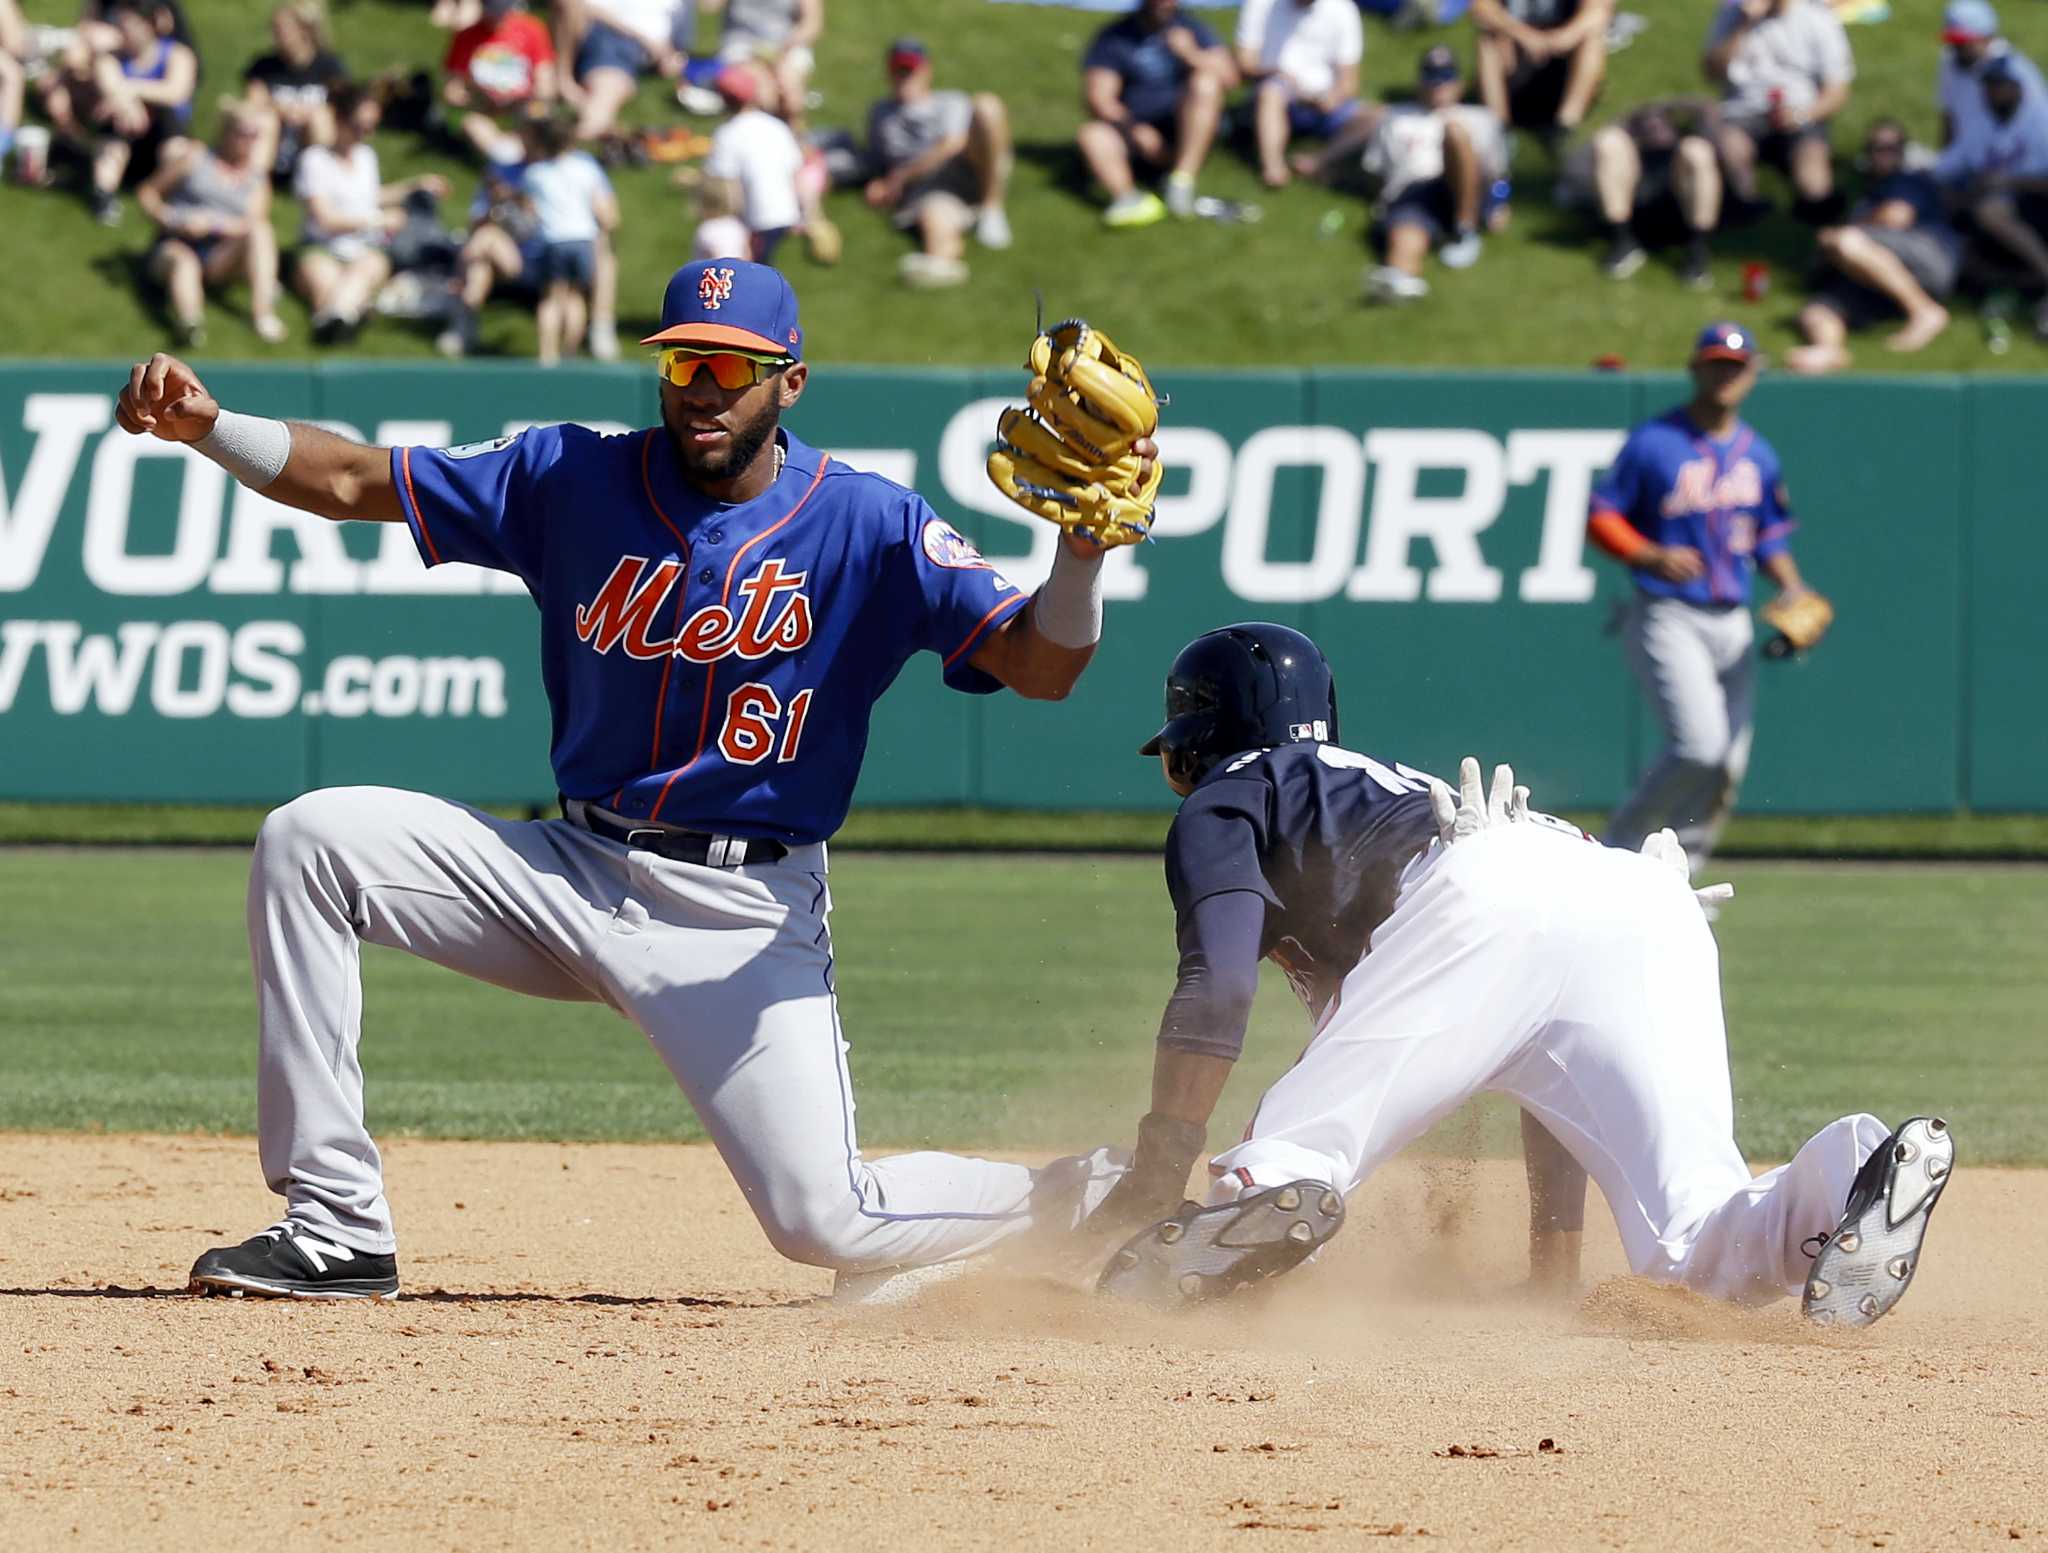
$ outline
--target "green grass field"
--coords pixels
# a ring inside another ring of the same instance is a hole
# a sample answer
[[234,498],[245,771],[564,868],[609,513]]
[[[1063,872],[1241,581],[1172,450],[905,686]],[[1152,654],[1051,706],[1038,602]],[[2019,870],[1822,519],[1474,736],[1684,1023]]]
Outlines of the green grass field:
[[[1687,293],[1662,264],[1617,287],[1598,277],[1593,241],[1549,200],[1554,170],[1533,145],[1518,152],[1514,224],[1472,272],[1431,271],[1437,297],[1413,310],[1366,310],[1357,303],[1365,214],[1357,197],[1307,186],[1266,197],[1241,154],[1220,149],[1203,175],[1208,191],[1263,202],[1267,218],[1255,228],[1192,223],[1110,235],[1078,181],[1070,143],[1078,112],[1076,61],[1100,16],[971,0],[834,0],[818,66],[819,124],[857,126],[879,88],[882,42],[901,31],[921,34],[935,47],[940,85],[996,89],[1009,101],[1020,154],[1012,211],[1020,242],[1008,254],[975,254],[973,283],[956,293],[908,294],[893,279],[903,243],[851,193],[830,202],[848,240],[844,263],[827,272],[796,251],[785,261],[803,294],[811,354],[824,362],[1009,364],[1039,285],[1053,310],[1107,319],[1156,366],[1343,363],[1431,366],[1581,365],[1612,351],[1643,367],[1675,361],[1706,313],[1742,316],[1774,349],[1786,346],[1811,235],[1784,216],[1719,241],[1716,296]],[[78,199],[0,188],[0,224],[16,284],[0,306],[10,355],[125,358],[163,344],[167,330],[131,273],[151,236],[137,212],[111,232],[95,226]],[[1836,138],[1845,159],[1878,113],[1898,114],[1924,140],[1937,133],[1932,96],[1940,0],[1895,0],[1888,22],[1851,28],[1860,77]],[[1626,0],[1651,27],[1611,64],[1605,113],[1659,95],[1699,90],[1697,55],[1715,0]],[[664,168],[621,172],[624,322],[641,321],[687,246],[692,223]],[[357,73],[437,61],[444,45],[417,0],[348,0],[334,7],[339,47]],[[252,0],[186,0],[204,49],[200,126],[212,126],[214,100],[262,45],[263,9]],[[1986,354],[1976,321],[1963,315],[1940,343],[1915,358],[1892,358],[1871,342],[1860,364],[1885,370],[2042,370],[2048,351],[2024,341],[2002,358]],[[1407,86],[1419,51],[1442,36],[1470,55],[1469,28],[1396,33],[1369,17],[1365,79],[1374,93]],[[272,352],[234,312],[214,308],[209,358],[291,357],[307,351],[303,310],[287,309],[297,338]],[[458,185],[449,215],[460,219],[475,171],[388,134],[379,143],[388,175],[440,169]],[[421,356],[431,345],[416,327],[381,322],[356,345],[361,355]],[[2048,6],[2006,4],[2006,32],[2038,58],[2048,56]],[[532,351],[531,321],[514,309],[494,310],[485,324],[488,347],[521,356]],[[1769,261],[1778,284],[1764,304],[1744,305],[1736,293],[1743,261]],[[27,0],[32,21],[60,22],[76,12],[70,0]],[[641,122],[677,118],[650,86],[633,110]],[[289,242],[297,210],[281,199],[275,219]],[[1233,12],[1204,12],[1226,30]]]
[[[1144,1104],[1153,1030],[1174,969],[1171,922],[1156,861],[1129,857],[939,858],[850,854],[834,870],[839,979],[866,1144],[1039,1147],[1126,1137]],[[2048,872],[2024,866],[1750,864],[1726,869],[1742,892],[1719,923],[1741,1142],[1753,1158],[1785,1157],[1819,1124],[1849,1110],[1939,1110],[1954,1121],[1973,1161],[2048,1162],[2048,958]],[[240,912],[246,860],[240,850],[0,849],[0,1129],[251,1131],[255,1031]],[[389,1135],[685,1140],[699,1136],[689,1111],[642,1037],[608,1011],[521,999],[384,950],[366,955],[366,1066],[373,1126]],[[1276,975],[1261,995],[1249,1050],[1218,1118],[1219,1138],[1240,1125],[1256,1092],[1294,1056],[1305,1034],[1300,1009]],[[1498,1105],[1438,1141],[1502,1149],[1515,1133]]]

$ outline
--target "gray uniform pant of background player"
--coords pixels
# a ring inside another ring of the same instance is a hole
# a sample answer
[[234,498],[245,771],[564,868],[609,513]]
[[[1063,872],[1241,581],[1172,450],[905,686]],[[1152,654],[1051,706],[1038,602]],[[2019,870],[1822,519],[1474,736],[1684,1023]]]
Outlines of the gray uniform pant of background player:
[[[266,820],[254,851],[247,910],[260,1016],[259,1143],[263,1173],[294,1219],[359,1252],[392,1253],[397,1244],[378,1151],[364,1125],[360,946],[395,947],[484,981],[546,999],[604,1002],[640,1027],[674,1075],[776,1248],[793,1260],[855,1272],[973,1255],[1031,1227],[1033,1171],[1020,1165],[921,1152],[865,1163],[855,1144],[852,1093],[837,1014],[824,846],[797,847],[781,862],[722,869],[690,865],[600,837],[564,821],[509,822],[447,800],[387,788],[338,788],[306,794]],[[694,1207],[675,1203],[676,1228],[688,1226]]]
[[1623,635],[1630,665],[1654,708],[1667,746],[1631,795],[1613,815],[1605,839],[1609,845],[1636,851],[1647,836],[1666,826],[1675,830],[1694,870],[1706,862],[1731,811],[1749,760],[1753,729],[1756,666],[1753,623],[1747,606],[1702,606],[1678,599],[1656,598],[1639,592],[1631,604]]

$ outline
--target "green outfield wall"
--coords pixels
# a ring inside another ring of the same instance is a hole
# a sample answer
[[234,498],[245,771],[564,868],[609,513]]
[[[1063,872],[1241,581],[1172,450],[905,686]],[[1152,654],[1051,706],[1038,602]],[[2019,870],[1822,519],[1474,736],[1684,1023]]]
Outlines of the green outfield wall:
[[[1057,706],[946,693],[935,660],[914,661],[879,708],[859,798],[867,803],[1153,808],[1170,798],[1134,749],[1158,719],[1160,677],[1175,647],[1198,630],[1244,617],[1283,620],[1315,634],[1339,668],[1345,742],[1442,770],[1465,751],[1512,760],[1551,807],[1604,808],[1622,795],[1655,741],[1608,624],[1627,580],[1582,542],[1587,489],[1632,423],[1680,396],[1676,376],[1165,371],[1167,479],[1155,542],[1110,558],[1107,644],[1074,696]],[[378,781],[501,803],[551,798],[532,605],[514,580],[459,565],[424,570],[402,525],[334,525],[280,508],[179,449],[113,429],[110,411],[125,365],[0,365],[0,799],[274,801],[318,785]],[[1800,564],[1841,610],[1826,648],[1805,662],[1766,665],[1747,809],[1810,812],[2048,809],[2048,630],[2040,597],[2048,552],[2039,488],[2048,453],[2048,379],[1767,380],[1751,402],[1752,419],[1780,448],[1800,523]],[[320,421],[376,441],[452,444],[556,419],[627,428],[655,415],[652,376],[606,367],[299,366],[207,368],[208,385],[235,407]],[[1005,506],[980,471],[996,410],[1021,387],[1017,373],[821,370],[789,421],[795,432],[850,462],[914,485],[1027,588],[1049,563],[1054,531]]]

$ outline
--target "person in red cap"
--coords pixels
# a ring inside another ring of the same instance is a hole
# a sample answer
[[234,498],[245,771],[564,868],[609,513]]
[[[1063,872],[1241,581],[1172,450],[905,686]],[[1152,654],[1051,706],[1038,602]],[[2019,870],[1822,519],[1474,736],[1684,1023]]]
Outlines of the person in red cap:
[[803,202],[797,186],[805,155],[790,125],[762,104],[770,88],[761,66],[733,63],[720,71],[713,83],[731,115],[715,130],[702,170],[706,180],[723,180],[736,189],[741,217],[752,235],[754,260],[769,264],[782,241],[804,222]]
[[898,269],[906,283],[918,287],[952,286],[967,280],[963,236],[971,227],[983,247],[1009,248],[1012,238],[1004,203],[1013,158],[1008,117],[1003,101],[992,93],[934,89],[930,53],[918,39],[900,37],[889,46],[886,61],[892,94],[871,106],[866,143],[875,174],[864,187],[868,204],[889,213],[897,227],[917,235],[921,251],[905,255]]

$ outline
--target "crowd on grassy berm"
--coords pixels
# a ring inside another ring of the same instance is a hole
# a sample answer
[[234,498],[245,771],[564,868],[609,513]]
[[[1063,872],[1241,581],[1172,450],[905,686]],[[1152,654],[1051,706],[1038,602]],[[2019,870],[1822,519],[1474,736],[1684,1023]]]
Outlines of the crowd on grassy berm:
[[[694,232],[673,259],[743,257],[770,263],[792,239],[829,265],[842,247],[823,197],[848,186],[904,236],[901,282],[934,289],[966,282],[973,247],[1008,248],[1012,137],[1005,99],[985,83],[955,81],[920,39],[876,37],[876,98],[859,131],[817,123],[811,72],[828,0],[433,0],[447,47],[432,67],[353,75],[321,0],[283,0],[242,59],[209,63],[232,81],[210,142],[189,133],[205,67],[179,0],[88,0],[67,26],[30,25],[16,0],[0,0],[0,146],[18,183],[75,189],[109,227],[127,223],[129,203],[155,230],[141,268],[187,347],[203,341],[208,294],[245,283],[255,330],[273,344],[289,337],[276,300],[286,284],[304,299],[316,344],[347,341],[372,310],[419,319],[451,357],[476,352],[487,305],[530,308],[544,365],[580,351],[616,358],[617,203],[607,167],[670,164],[692,207]],[[1918,144],[1896,117],[1878,117],[1853,147],[1832,132],[1857,86],[1849,19],[1871,19],[1875,0],[1721,0],[1700,43],[1698,92],[1636,104],[1608,101],[1607,61],[1653,21],[1603,0],[1429,0],[1430,19],[1460,21],[1422,55],[1413,85],[1376,102],[1360,90],[1368,11],[1413,16],[1419,0],[1242,0],[1228,40],[1177,0],[1142,0],[1095,32],[1078,59],[1076,158],[1107,227],[1126,232],[1173,220],[1256,220],[1257,207],[1203,195],[1202,170],[1216,151],[1248,157],[1270,191],[1304,180],[1356,190],[1369,206],[1374,257],[1363,277],[1364,300],[1389,306],[1427,302],[1430,265],[1471,268],[1512,218],[1514,137],[1531,136],[1555,166],[1555,198],[1583,212],[1598,270],[1620,285],[1656,261],[1705,290],[1714,253],[1734,254],[1782,206],[1811,233],[1810,290],[1786,366],[1815,374],[1847,366],[1852,333],[1882,324],[1891,351],[1914,352],[1943,334],[1963,293],[2000,321],[2031,301],[2034,330],[2048,337],[2048,88],[2034,63],[2004,40],[1991,0],[1951,0],[1926,47],[1941,144]],[[439,175],[386,180],[371,140],[378,129],[414,133],[476,171],[464,192]],[[289,193],[301,215],[296,245],[281,254],[269,212],[273,190]],[[835,0],[837,24],[861,26],[859,9]]]

